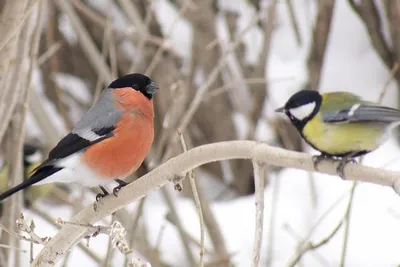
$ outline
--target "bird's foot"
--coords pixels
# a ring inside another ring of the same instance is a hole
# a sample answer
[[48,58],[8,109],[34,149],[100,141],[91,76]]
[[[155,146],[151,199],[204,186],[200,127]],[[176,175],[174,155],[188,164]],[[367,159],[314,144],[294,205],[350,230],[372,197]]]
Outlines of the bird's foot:
[[344,173],[344,169],[345,167],[348,163],[357,164],[357,162],[354,158],[350,157],[343,157],[340,161],[336,169],[337,174],[344,180],[346,179]]
[[318,166],[321,162],[325,160],[329,160],[331,158],[328,155],[324,154],[319,154],[321,155],[316,155],[312,156],[313,165],[314,169],[315,170],[317,171],[318,170]]
[[122,180],[118,179],[114,180],[119,184],[117,187],[113,188],[113,194],[116,198],[118,196],[118,192],[119,192],[121,188],[127,185],[128,185],[128,183]]
[[96,202],[101,201],[99,200],[107,196],[108,195],[109,195],[108,191],[102,186],[99,186],[100,190],[101,188],[102,193],[97,194],[96,197]]

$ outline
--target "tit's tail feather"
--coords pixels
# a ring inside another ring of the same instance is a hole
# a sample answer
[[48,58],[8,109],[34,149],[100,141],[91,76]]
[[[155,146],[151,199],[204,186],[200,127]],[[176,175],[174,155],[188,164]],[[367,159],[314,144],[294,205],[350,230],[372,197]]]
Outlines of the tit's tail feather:
[[32,176],[20,184],[16,186],[1,194],[0,195],[0,202],[17,192],[37,183],[49,176],[59,171],[64,168],[59,167],[49,166],[44,166],[36,171]]

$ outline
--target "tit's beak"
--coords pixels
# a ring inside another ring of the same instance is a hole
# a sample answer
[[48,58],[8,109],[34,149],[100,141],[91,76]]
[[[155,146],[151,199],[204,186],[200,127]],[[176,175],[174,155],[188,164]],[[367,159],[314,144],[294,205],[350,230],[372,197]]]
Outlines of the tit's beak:
[[154,95],[159,88],[157,84],[153,81],[151,81],[151,83],[146,86],[146,92],[152,96],[153,95]]
[[279,108],[274,111],[278,113],[283,113],[285,110],[285,108],[283,107]]

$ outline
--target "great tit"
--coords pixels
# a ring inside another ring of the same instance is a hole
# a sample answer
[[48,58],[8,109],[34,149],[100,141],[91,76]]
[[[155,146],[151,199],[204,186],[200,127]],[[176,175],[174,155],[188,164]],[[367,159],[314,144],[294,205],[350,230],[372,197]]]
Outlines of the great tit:
[[392,128],[400,123],[400,110],[382,106],[372,102],[363,101],[360,97],[348,92],[332,92],[320,94],[319,92],[310,90],[302,90],[291,96],[284,106],[275,110],[277,112],[285,113],[296,128],[304,140],[315,149],[321,152],[321,155],[313,157],[315,169],[320,161],[324,159],[331,158],[341,160],[336,170],[340,177],[344,179],[344,168],[347,163],[351,162],[355,163],[354,158],[368,153],[375,149],[388,139],[389,132]]
[[[23,147],[23,161],[24,175],[24,179],[27,179],[32,171],[41,163],[42,159],[42,153],[38,147],[30,144],[25,143]],[[48,194],[53,187],[52,183],[38,186],[31,187],[24,192],[24,199],[25,205],[29,207],[31,204],[39,198],[44,196]],[[7,178],[7,164],[4,164],[0,172],[0,192],[4,192],[8,189]]]

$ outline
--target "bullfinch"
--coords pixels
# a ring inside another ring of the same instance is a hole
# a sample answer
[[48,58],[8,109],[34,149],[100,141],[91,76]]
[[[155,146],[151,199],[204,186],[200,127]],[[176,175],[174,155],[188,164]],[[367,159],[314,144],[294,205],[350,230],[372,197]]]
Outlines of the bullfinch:
[[89,187],[99,186],[103,193],[97,195],[96,200],[109,194],[102,185],[114,180],[119,185],[113,189],[113,194],[117,194],[118,190],[127,184],[123,179],[138,169],[149,151],[154,137],[154,121],[153,97],[158,89],[157,84],[145,75],[135,73],[118,78],[107,87],[103,91],[95,105],[86,112],[70,133],[65,136],[50,152],[47,159],[38,166],[27,180],[3,193],[0,196],[0,202],[15,193],[32,185],[46,184],[52,182],[62,182],[66,183],[77,182]]

